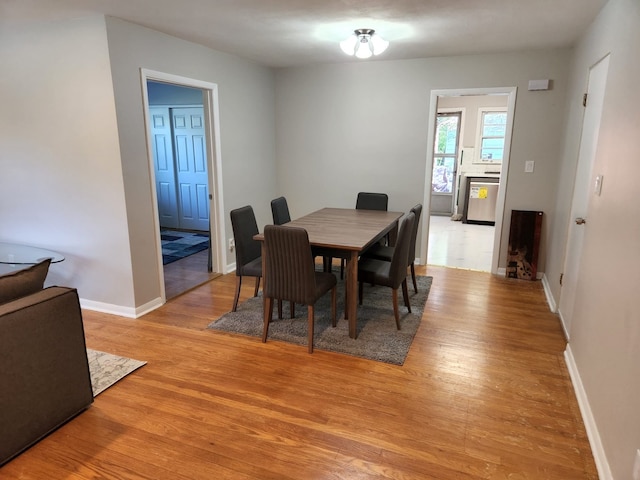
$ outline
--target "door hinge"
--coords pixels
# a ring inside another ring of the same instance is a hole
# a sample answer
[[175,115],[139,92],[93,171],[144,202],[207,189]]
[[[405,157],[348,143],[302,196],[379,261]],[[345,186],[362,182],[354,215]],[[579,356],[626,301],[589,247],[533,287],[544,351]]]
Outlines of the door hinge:
[[559,281],[561,287],[563,283],[563,275],[565,274],[561,273],[560,276],[560,278]]
[[588,94],[586,93],[583,94],[583,98],[582,103],[584,108],[585,107],[587,106],[587,102]]

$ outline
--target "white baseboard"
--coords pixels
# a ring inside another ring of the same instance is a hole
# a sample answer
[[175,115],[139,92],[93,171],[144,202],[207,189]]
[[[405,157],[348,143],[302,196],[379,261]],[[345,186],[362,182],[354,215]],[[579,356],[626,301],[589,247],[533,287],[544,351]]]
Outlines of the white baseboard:
[[557,305],[552,293],[549,283],[547,275],[543,275],[542,279],[542,283],[546,298],[551,312],[557,313]]
[[84,299],[80,299],[81,308],[94,311],[130,318],[138,318],[147,313],[161,306],[162,302],[160,298],[157,298],[144,305],[135,308],[131,307],[127,307],[99,302]]
[[600,480],[614,480],[609,466],[599,434],[595,420],[592,413],[586,392],[582,383],[576,363],[569,344],[565,351],[565,360],[571,379],[577,399],[592,451]]

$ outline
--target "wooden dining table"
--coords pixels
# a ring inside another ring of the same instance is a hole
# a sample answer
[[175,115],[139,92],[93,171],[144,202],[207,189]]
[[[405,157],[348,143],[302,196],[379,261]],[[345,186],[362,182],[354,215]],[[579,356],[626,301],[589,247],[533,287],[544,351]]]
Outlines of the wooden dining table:
[[[404,212],[395,212],[357,209],[324,208],[287,223],[284,225],[304,228],[308,234],[310,243],[314,250],[333,257],[346,259],[346,280],[345,286],[346,294],[345,317],[349,323],[349,337],[357,339],[358,265],[358,257],[368,248],[389,234],[392,245],[397,231],[398,221]],[[264,239],[263,234],[257,234],[254,239],[262,241],[264,258]]]

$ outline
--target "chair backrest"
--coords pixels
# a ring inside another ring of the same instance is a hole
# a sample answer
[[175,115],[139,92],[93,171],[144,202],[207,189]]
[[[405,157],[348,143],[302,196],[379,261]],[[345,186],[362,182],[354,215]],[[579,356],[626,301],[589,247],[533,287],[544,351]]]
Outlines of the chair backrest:
[[410,211],[414,213],[415,217],[413,230],[410,242],[408,256],[408,266],[412,264],[415,260],[416,241],[417,237],[418,227],[421,215],[422,209],[422,204],[416,204]]
[[397,288],[407,276],[407,261],[411,237],[415,222],[415,213],[409,212],[402,218],[399,229],[396,243],[391,261],[389,273],[393,288]]
[[235,244],[236,262],[236,275],[242,275],[242,267],[253,260],[261,256],[261,245],[259,241],[253,239],[253,236],[259,233],[254,212],[251,206],[246,206],[231,211],[230,214]]
[[300,304],[313,304],[315,299],[315,269],[307,232],[304,228],[272,225],[266,225],[264,231],[265,250],[264,295],[268,297],[294,302]]
[[359,192],[357,198],[356,205],[356,209],[388,211],[388,195],[383,193]]
[[271,207],[274,225],[282,225],[291,221],[290,215],[286,198],[282,196],[271,201]]

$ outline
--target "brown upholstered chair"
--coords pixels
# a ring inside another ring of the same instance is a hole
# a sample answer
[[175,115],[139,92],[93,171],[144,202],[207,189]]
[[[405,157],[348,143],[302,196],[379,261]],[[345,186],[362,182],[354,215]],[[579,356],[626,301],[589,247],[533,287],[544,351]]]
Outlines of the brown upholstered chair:
[[[422,210],[422,205],[417,203],[410,211],[414,213],[415,217],[414,227],[411,237],[408,256],[407,266],[410,267],[413,285],[415,293],[418,293],[417,283],[415,271],[415,256],[417,232]],[[365,252],[364,256],[386,261],[390,262],[392,259],[394,251],[396,247],[381,245],[374,245]]]
[[390,262],[369,257],[361,257],[358,264],[359,298],[360,305],[362,304],[363,290],[363,282],[390,287],[392,290],[392,296],[394,313],[397,329],[400,330],[399,314],[397,292],[398,288],[402,286],[404,301],[409,313],[411,313],[411,307],[409,301],[406,278],[407,276],[407,260],[411,237],[415,221],[415,216],[413,211],[404,216],[400,224],[396,245]]
[[254,296],[257,296],[262,275],[261,245],[259,241],[253,239],[253,236],[259,233],[254,212],[251,206],[246,206],[231,211],[230,214],[235,244],[236,260],[236,289],[232,311],[236,312],[240,293],[242,281],[242,277],[255,277],[255,285]]
[[273,314],[273,299],[308,305],[308,352],[313,353],[314,313],[314,307],[317,300],[331,289],[332,326],[336,327],[336,277],[332,273],[316,271],[307,232],[301,228],[283,226],[267,225],[264,231],[265,253],[265,280],[263,288],[263,294],[265,298],[264,323],[262,342],[266,342],[269,327]]
[[[287,200],[283,195],[271,201],[271,206],[273,221],[273,225],[282,225],[291,221]],[[290,301],[290,318],[295,318],[295,303]],[[282,319],[282,300],[278,300],[278,318]]]

